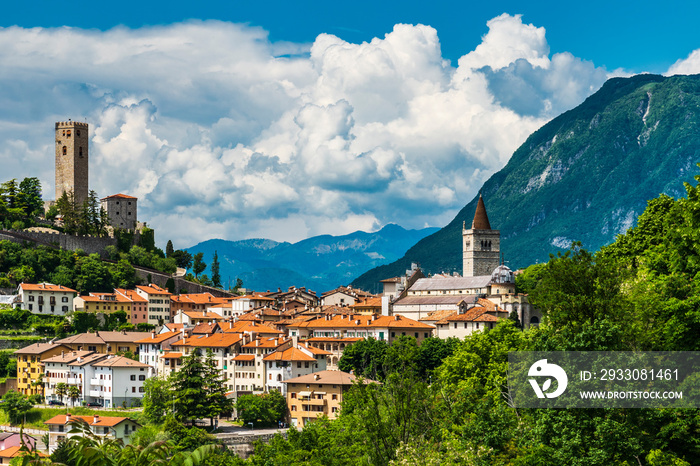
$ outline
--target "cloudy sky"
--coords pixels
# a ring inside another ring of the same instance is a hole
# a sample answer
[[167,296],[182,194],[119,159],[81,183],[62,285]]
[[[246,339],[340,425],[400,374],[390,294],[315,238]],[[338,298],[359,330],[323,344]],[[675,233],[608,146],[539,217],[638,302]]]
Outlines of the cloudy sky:
[[46,200],[54,197],[54,121],[72,119],[90,123],[90,185],[101,197],[122,192],[139,197],[139,219],[154,227],[161,247],[170,238],[179,249],[210,238],[239,239],[261,237],[290,242],[321,234],[343,234],[358,230],[373,231],[390,222],[409,228],[445,225],[477,192],[482,183],[503,165],[529,134],[555,116],[579,104],[610,77],[645,72],[667,74],[700,72],[700,40],[695,23],[700,6],[673,8],[673,3],[636,2],[633,10],[595,1],[572,7],[546,1],[523,7],[512,1],[454,8],[447,2],[239,2],[136,2],[129,0],[98,7],[38,1],[30,11],[16,3],[4,9],[0,24],[0,180],[39,176]]

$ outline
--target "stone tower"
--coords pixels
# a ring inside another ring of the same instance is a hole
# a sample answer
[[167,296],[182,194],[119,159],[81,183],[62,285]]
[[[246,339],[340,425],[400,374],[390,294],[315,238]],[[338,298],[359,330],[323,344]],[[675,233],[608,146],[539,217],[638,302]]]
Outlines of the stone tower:
[[64,122],[56,122],[55,127],[56,150],[55,169],[55,195],[57,201],[63,193],[73,191],[76,205],[81,206],[88,197],[88,123],[74,122],[70,121]]
[[466,277],[490,275],[500,264],[500,231],[491,229],[482,196],[480,195],[472,224],[471,229],[467,230],[463,224],[463,276]]

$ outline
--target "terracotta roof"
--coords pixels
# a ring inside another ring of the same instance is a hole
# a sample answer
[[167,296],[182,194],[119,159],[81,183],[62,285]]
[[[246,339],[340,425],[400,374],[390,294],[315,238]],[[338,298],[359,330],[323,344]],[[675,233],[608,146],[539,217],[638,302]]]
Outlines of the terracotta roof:
[[147,364],[143,363],[121,356],[111,356],[107,358],[92,365],[95,367],[129,367],[142,368],[151,367]]
[[242,340],[240,335],[236,334],[226,334],[218,333],[218,334],[194,336],[176,342],[171,345],[173,347],[179,346],[200,347],[219,347],[224,348],[232,346]]
[[[17,446],[9,447],[3,450],[0,450],[0,458],[12,458],[21,456],[25,453],[21,451],[21,446]],[[36,453],[41,457],[48,457],[47,454],[37,450]]]
[[382,308],[382,297],[373,297],[371,298],[367,298],[349,307],[354,308],[362,308],[369,307]]
[[70,421],[78,419],[82,419],[91,426],[96,426],[113,427],[125,421],[130,421],[139,424],[134,421],[126,417],[89,416],[81,416],[60,414],[44,422],[44,424],[51,425],[64,425],[68,422],[66,418]]
[[194,326],[192,330],[192,334],[200,335],[204,334],[205,335],[210,335],[216,333],[220,328],[219,324],[217,323],[212,324],[210,321],[205,323],[200,323]]
[[433,329],[433,326],[398,315],[392,316],[377,316],[355,315],[346,316],[342,315],[337,315],[333,316],[326,316],[310,321],[287,327],[294,327],[311,329],[322,328],[363,328],[367,327],[380,328],[408,328]]
[[[68,351],[42,360],[42,362],[47,363],[62,363],[67,364],[77,360],[79,358],[82,360],[88,356],[95,353],[92,351]],[[102,354],[101,356],[106,357],[107,355]]]
[[115,289],[115,292],[119,295],[123,296],[130,300],[134,302],[148,303],[148,300],[140,295],[134,290],[122,289]]
[[180,352],[167,352],[169,353],[165,353],[159,357],[161,357],[161,359],[178,359],[182,358],[183,354]]
[[312,362],[316,362],[316,359],[306,354],[301,350],[295,347],[291,347],[286,349],[276,351],[268,355],[263,358],[264,361],[297,361]]
[[97,361],[101,361],[109,356],[107,354],[99,353],[93,353],[95,354],[88,355],[82,358],[73,361],[68,364],[69,366],[80,367],[93,364]]
[[490,222],[487,215],[485,206],[483,198],[480,194],[472,224],[472,229],[487,230],[491,230]]
[[72,351],[71,347],[58,343],[50,343],[35,343],[22,348],[15,351],[14,354],[32,354],[39,355],[50,350],[58,348],[62,348],[66,351]]
[[163,326],[172,331],[179,331],[181,332],[184,327],[184,324],[180,323],[176,324],[177,323],[167,323]]
[[160,343],[170,338],[172,338],[181,334],[181,332],[175,331],[163,332],[165,333],[155,334],[151,333],[151,336],[149,336],[140,340],[137,340],[133,343],[155,344]]
[[449,317],[458,312],[455,310],[440,310],[434,311],[429,312],[427,316],[420,319],[418,321],[435,322],[445,318]]
[[145,332],[125,331],[100,331],[99,336],[106,342],[134,342],[139,339],[143,338]]
[[282,332],[264,324],[259,324],[254,321],[239,321],[233,322],[221,322],[220,326],[225,333],[256,332],[262,334],[272,333],[275,334],[281,334]]
[[362,297],[370,297],[374,296],[372,294],[360,289],[353,288],[349,286],[342,286],[332,290],[328,291],[322,294],[322,299],[333,294],[340,293],[345,294],[349,296],[357,298]]
[[219,298],[207,292],[208,293],[198,293],[175,295],[170,296],[173,302],[185,302],[195,304],[209,304],[213,305],[218,304],[222,304],[225,302],[223,298]]
[[60,285],[55,285],[47,283],[33,284],[21,283],[20,286],[21,289],[27,291],[53,291],[68,292],[77,293],[77,291],[73,289]]
[[120,193],[118,194],[112,195],[101,199],[101,200],[112,199],[110,198],[128,199],[132,199],[136,200],[139,198]]
[[255,359],[255,355],[251,354],[239,354],[232,359],[235,361],[251,361]]
[[282,338],[267,337],[253,340],[243,346],[243,348],[276,348],[284,344],[288,343],[291,339],[282,337]]
[[212,320],[223,319],[220,315],[212,312],[190,311],[183,311],[183,314],[186,315],[192,319],[208,320]]
[[322,349],[306,345],[302,343],[297,344],[301,347],[306,349],[314,354],[319,355],[329,355],[333,354],[333,353]]
[[304,340],[304,342],[323,343],[353,343],[363,339],[358,337],[348,338],[344,338],[322,337],[312,337]]
[[164,289],[154,284],[150,284],[149,286],[141,285],[137,285],[136,288],[145,292],[149,294],[170,295],[172,294],[166,289]]
[[[325,370],[286,380],[283,382],[287,384],[292,383],[309,384],[352,385],[358,377],[351,374],[340,371]],[[364,379],[364,383],[371,383],[375,381],[369,379]]]

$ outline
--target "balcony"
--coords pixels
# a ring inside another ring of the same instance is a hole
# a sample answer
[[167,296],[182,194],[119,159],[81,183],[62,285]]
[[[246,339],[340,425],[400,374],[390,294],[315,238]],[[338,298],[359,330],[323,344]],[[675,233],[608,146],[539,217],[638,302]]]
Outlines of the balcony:
[[98,390],[90,390],[89,392],[89,396],[99,398],[105,393]]
[[66,383],[69,385],[77,385],[82,386],[82,379],[73,377],[74,378],[68,378],[66,379]]
[[326,405],[326,400],[324,399],[301,399],[301,404],[303,405],[324,406]]
[[93,378],[91,379],[90,380],[90,385],[93,386],[104,386],[104,382],[105,382],[103,379]]

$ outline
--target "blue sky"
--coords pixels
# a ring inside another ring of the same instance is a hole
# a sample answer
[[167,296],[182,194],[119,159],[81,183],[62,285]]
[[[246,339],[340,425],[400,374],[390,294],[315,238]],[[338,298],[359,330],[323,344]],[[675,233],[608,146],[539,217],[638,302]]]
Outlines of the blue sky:
[[294,241],[318,234],[344,234],[358,229],[375,230],[392,221],[408,228],[445,225],[477,192],[482,183],[505,164],[514,150],[536,129],[560,113],[578,105],[608,78],[646,72],[665,74],[700,72],[700,38],[695,27],[700,5],[640,2],[627,6],[612,2],[475,2],[115,2],[74,5],[40,1],[22,9],[17,3],[5,5],[0,22],[0,161],[4,179],[39,176],[47,199],[53,197],[53,122],[70,118],[90,123],[90,185],[102,196],[122,192],[140,197],[139,218],[157,229],[159,243],[171,239],[180,248],[211,238],[238,239],[257,237]]

